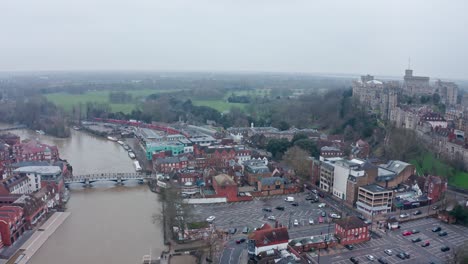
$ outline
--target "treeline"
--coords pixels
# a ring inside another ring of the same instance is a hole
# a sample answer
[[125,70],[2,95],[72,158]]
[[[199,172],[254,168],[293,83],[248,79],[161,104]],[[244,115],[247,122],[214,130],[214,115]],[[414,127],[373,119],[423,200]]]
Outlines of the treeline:
[[52,103],[48,101],[43,96],[37,96],[24,99],[19,99],[15,101],[9,101],[0,105],[0,121],[10,123],[18,123],[26,125],[29,128],[35,130],[42,130],[46,133],[58,137],[67,137],[70,135],[70,131],[67,125],[66,119],[62,110],[58,108]]
[[231,103],[250,103],[251,101],[250,97],[248,96],[242,95],[244,96],[237,96],[233,94],[229,97],[228,98],[228,102]]
[[124,92],[110,92],[109,95],[109,99],[110,103],[122,104],[126,103],[130,103],[133,99],[132,95],[128,93]]

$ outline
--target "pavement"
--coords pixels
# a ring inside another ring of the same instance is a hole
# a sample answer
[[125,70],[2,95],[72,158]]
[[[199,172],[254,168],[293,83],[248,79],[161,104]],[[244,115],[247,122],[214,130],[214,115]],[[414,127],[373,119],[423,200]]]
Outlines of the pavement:
[[[322,251],[319,259],[317,255],[313,259],[313,263],[327,263],[339,264],[352,263],[348,258],[354,257],[361,263],[371,263],[366,257],[367,254],[374,256],[376,260],[382,257],[390,264],[403,263],[410,263],[414,264],[425,263],[432,261],[443,263],[448,259],[456,248],[464,243],[468,242],[468,228],[455,225],[449,225],[441,222],[434,218],[426,218],[404,223],[402,223],[400,229],[385,233],[381,230],[376,231],[381,233],[381,238],[374,238],[367,242],[354,245],[354,250],[349,250],[342,247],[338,247],[331,249],[326,253]],[[436,226],[439,226],[449,234],[444,237],[439,237],[437,233],[432,232],[431,229]],[[394,255],[404,251],[409,253],[412,258],[404,260],[399,259]],[[404,237],[401,233],[405,230],[412,230],[417,229],[420,233]],[[446,245],[452,249],[447,252],[442,252],[440,248]],[[383,251],[388,248],[394,252],[392,256],[389,256]],[[429,241],[431,246],[425,247],[420,247],[424,241]],[[414,243],[410,240],[417,237],[421,238],[421,242]]]

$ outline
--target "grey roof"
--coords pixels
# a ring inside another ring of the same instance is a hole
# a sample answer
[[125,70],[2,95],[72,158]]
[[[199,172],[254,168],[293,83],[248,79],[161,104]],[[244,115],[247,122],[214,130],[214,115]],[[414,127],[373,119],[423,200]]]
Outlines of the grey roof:
[[29,173],[48,174],[60,174],[61,172],[61,168],[57,166],[27,166],[25,167],[20,167],[14,170],[14,172],[19,173]]
[[262,178],[261,181],[262,186],[273,185],[278,181],[282,182],[284,184],[286,182],[283,178],[279,177],[269,177],[267,178]]
[[366,190],[374,193],[379,192],[381,192],[390,191],[385,188],[379,185],[375,184],[371,184],[363,186],[359,187],[362,188]]
[[406,167],[412,165],[410,164],[402,161],[396,160],[392,160],[383,166],[381,167],[383,167],[396,173],[396,174],[400,174]]

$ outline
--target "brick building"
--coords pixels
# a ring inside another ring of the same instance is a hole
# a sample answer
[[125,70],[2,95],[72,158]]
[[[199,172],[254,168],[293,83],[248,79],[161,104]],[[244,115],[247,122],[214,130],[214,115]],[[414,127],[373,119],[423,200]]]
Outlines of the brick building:
[[59,154],[58,148],[55,146],[50,146],[39,142],[34,140],[30,140],[25,142],[13,145],[12,147],[13,155],[15,162],[30,161],[56,161],[60,159]]
[[7,144],[11,146],[18,144],[20,144],[20,137],[14,134],[10,133],[6,133],[4,134],[0,134],[0,140],[5,142]]
[[269,195],[274,195],[283,194],[284,192],[285,183],[286,183],[284,178],[278,177],[269,177],[267,178],[263,178],[259,181],[257,183],[257,190],[261,192],[262,192],[262,194],[266,196]]
[[356,216],[351,216],[346,218],[337,220],[335,222],[335,235],[339,241],[341,245],[355,244],[365,242],[370,240],[370,235],[367,224]]
[[248,238],[248,251],[249,255],[257,255],[262,252],[275,249],[278,250],[286,249],[288,245],[289,237],[288,231],[286,227],[277,227],[273,228],[268,224],[264,224],[263,226],[250,234]]
[[245,162],[244,163],[244,173],[247,179],[248,184],[252,186],[256,186],[257,182],[261,180],[262,178],[266,178],[271,177],[271,173],[264,161],[260,160],[250,160]]
[[238,187],[235,181],[228,175],[224,174],[219,174],[221,175],[214,176],[213,179],[212,183],[217,197],[226,197],[228,202],[237,201],[238,193]]
[[0,232],[3,245],[8,246],[12,245],[23,233],[25,230],[25,225],[23,217],[23,210],[21,207],[8,205],[9,206],[4,206],[0,207]]
[[447,189],[447,182],[441,179],[441,178],[442,177],[430,175],[426,177],[426,180],[424,186],[424,193],[426,193],[428,197],[428,198],[432,200],[432,203],[436,202],[440,200],[443,194]]
[[354,174],[350,174],[348,177],[346,189],[346,202],[350,205],[354,206],[357,201],[358,195],[358,191],[359,187],[373,183],[377,177],[378,173],[378,166],[374,165],[368,161],[366,161],[360,165],[360,169],[365,173],[362,175]]
[[153,168],[155,172],[164,173],[175,172],[187,168],[188,164],[188,158],[184,156],[179,156],[181,157],[170,157],[156,158],[153,163]]

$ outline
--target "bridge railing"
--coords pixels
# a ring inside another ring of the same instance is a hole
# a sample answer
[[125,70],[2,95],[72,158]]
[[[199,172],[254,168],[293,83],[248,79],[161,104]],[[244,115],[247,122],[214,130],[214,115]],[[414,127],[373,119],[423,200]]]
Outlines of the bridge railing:
[[64,180],[67,182],[73,181],[92,180],[100,180],[121,179],[125,179],[152,178],[156,178],[157,176],[156,174],[136,173],[98,173],[98,174],[76,175],[67,177],[66,176]]

